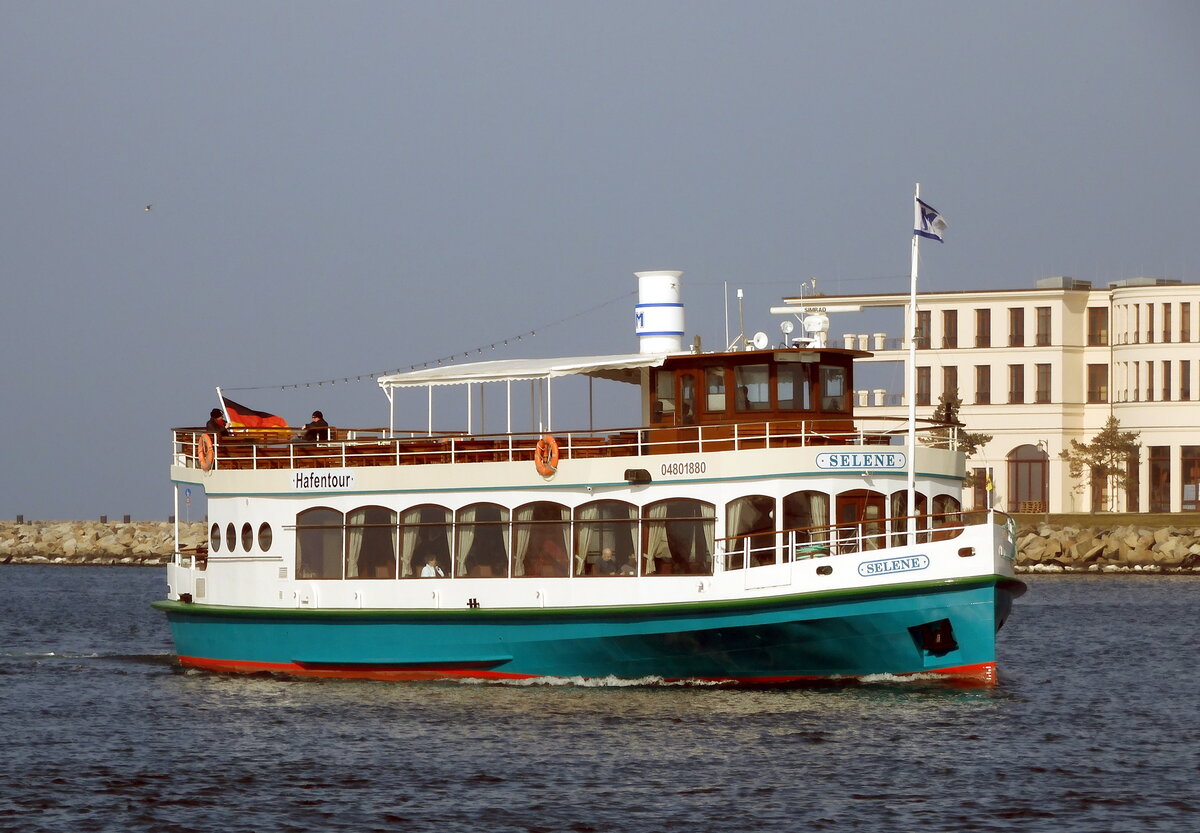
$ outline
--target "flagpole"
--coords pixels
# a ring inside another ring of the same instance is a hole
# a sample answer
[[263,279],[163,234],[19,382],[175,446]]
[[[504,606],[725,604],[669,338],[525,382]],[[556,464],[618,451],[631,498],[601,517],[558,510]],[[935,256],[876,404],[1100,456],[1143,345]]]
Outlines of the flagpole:
[[[907,495],[906,504],[908,543],[911,547],[916,543],[915,466],[916,424],[916,363],[917,313],[917,288],[920,234],[912,233],[910,282],[908,365],[906,377],[906,392],[908,407],[907,460]],[[914,216],[918,208],[917,201],[920,195],[920,185],[916,182],[914,201]],[[914,223],[914,229],[920,227],[920,223]]]
[[224,415],[227,427],[231,421],[226,406],[222,391],[220,386],[216,386],[216,390],[221,406],[221,410]]

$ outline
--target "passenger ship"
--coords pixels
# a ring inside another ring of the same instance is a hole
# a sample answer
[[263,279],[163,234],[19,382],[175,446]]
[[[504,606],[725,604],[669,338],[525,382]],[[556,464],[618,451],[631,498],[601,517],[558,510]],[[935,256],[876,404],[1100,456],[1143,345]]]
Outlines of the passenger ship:
[[[193,550],[176,545],[163,602],[181,665],[218,671],[391,680],[545,678],[730,682],[755,685],[924,673],[974,686],[997,682],[995,636],[1025,586],[1014,577],[1014,527],[999,511],[963,512],[960,501],[965,468],[954,427],[867,419],[854,415],[852,362],[864,352],[827,348],[819,312],[804,319],[808,335],[768,347],[765,336],[718,353],[684,348],[680,272],[639,272],[638,353],[548,360],[517,359],[446,366],[380,377],[389,405],[388,429],[335,429],[317,442],[257,430],[222,437],[194,428],[174,429],[171,476],[176,492],[202,486],[209,502],[209,542]],[[610,430],[552,429],[551,381],[571,374],[640,389],[640,415],[634,426]],[[485,385],[504,388],[510,429],[500,434],[438,429],[432,420],[435,388]],[[535,431],[511,430],[513,383],[530,383],[547,418]],[[395,396],[415,387],[427,395],[423,429],[395,428]]]

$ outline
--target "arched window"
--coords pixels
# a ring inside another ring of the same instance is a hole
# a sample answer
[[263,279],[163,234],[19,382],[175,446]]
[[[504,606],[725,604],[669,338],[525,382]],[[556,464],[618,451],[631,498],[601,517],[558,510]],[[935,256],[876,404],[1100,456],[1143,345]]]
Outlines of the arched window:
[[345,578],[396,578],[397,516],[395,512],[382,506],[367,506],[358,508],[348,513],[346,533],[346,561]]
[[1025,444],[1014,448],[1007,457],[1008,471],[1009,511],[1020,512],[1046,512],[1048,498],[1048,456],[1046,452],[1034,445]]
[[570,510],[565,506],[550,502],[541,501],[523,505],[516,509],[514,522],[513,575],[518,576],[549,577],[565,577],[570,575]]
[[775,528],[775,498],[763,495],[750,495],[733,500],[726,504],[725,517],[726,550],[728,554],[726,561],[728,567],[757,566],[776,563]]
[[792,493],[783,498],[782,521],[785,547],[794,548],[793,558],[803,558],[829,554],[830,497],[825,491],[805,490]]
[[617,500],[598,500],[581,505],[575,509],[575,554],[574,565],[575,575],[599,576],[636,575],[637,569],[635,547],[638,518],[636,506]]
[[892,519],[891,526],[891,545],[896,546],[902,546],[907,544],[908,516],[914,513],[917,517],[915,526],[918,531],[916,538],[916,543],[928,543],[929,535],[926,531],[929,526],[928,503],[926,495],[920,492],[915,493],[916,512],[910,513],[907,508],[907,489],[894,491],[891,497],[890,515]]
[[656,502],[645,507],[643,518],[643,550],[645,554],[645,573],[662,575],[703,575],[712,573],[712,555],[714,544],[715,509],[712,504],[690,499],[675,499]]
[[451,575],[452,512],[444,506],[426,504],[408,508],[401,514],[400,541],[400,577],[407,578],[434,577]]
[[931,520],[933,529],[933,540],[945,540],[955,537],[961,533],[962,520],[961,515],[961,503],[956,497],[949,495],[936,495],[933,499],[933,511]]
[[296,529],[297,553],[296,558],[296,577],[302,579],[342,579],[343,525],[342,512],[326,507],[315,507],[297,514]]
[[457,540],[455,558],[455,575],[477,577],[504,577],[508,575],[509,531],[509,510],[497,504],[489,503],[475,503],[458,510],[456,517]]
[[886,539],[884,517],[885,496],[877,491],[860,489],[841,493],[836,496],[838,541],[840,552],[878,549],[885,545]]

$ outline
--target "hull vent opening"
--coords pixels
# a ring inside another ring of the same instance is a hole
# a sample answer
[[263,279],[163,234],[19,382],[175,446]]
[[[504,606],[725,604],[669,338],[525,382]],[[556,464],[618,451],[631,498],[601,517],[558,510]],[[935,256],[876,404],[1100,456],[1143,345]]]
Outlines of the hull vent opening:
[[958,644],[955,638],[950,620],[945,618],[908,628],[918,649],[922,651],[926,656],[941,657],[957,649]]

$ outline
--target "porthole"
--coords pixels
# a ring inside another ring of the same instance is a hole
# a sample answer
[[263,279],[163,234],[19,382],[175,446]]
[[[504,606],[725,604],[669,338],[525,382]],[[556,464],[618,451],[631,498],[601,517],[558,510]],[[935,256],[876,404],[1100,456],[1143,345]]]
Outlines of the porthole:
[[227,548],[230,552],[234,552],[236,548],[236,531],[233,524],[229,523],[226,528],[226,542]]
[[247,522],[243,524],[241,531],[241,541],[243,550],[249,552],[253,546],[254,540],[254,535],[252,526]]
[[822,565],[815,570],[818,575],[831,575],[833,571],[832,567],[827,565]]
[[220,549],[221,537],[221,533],[219,524],[213,523],[211,527],[210,536],[210,547],[212,552],[218,552]]
[[261,551],[268,552],[273,541],[273,535],[271,526],[265,522],[260,525],[258,532],[258,544]]

